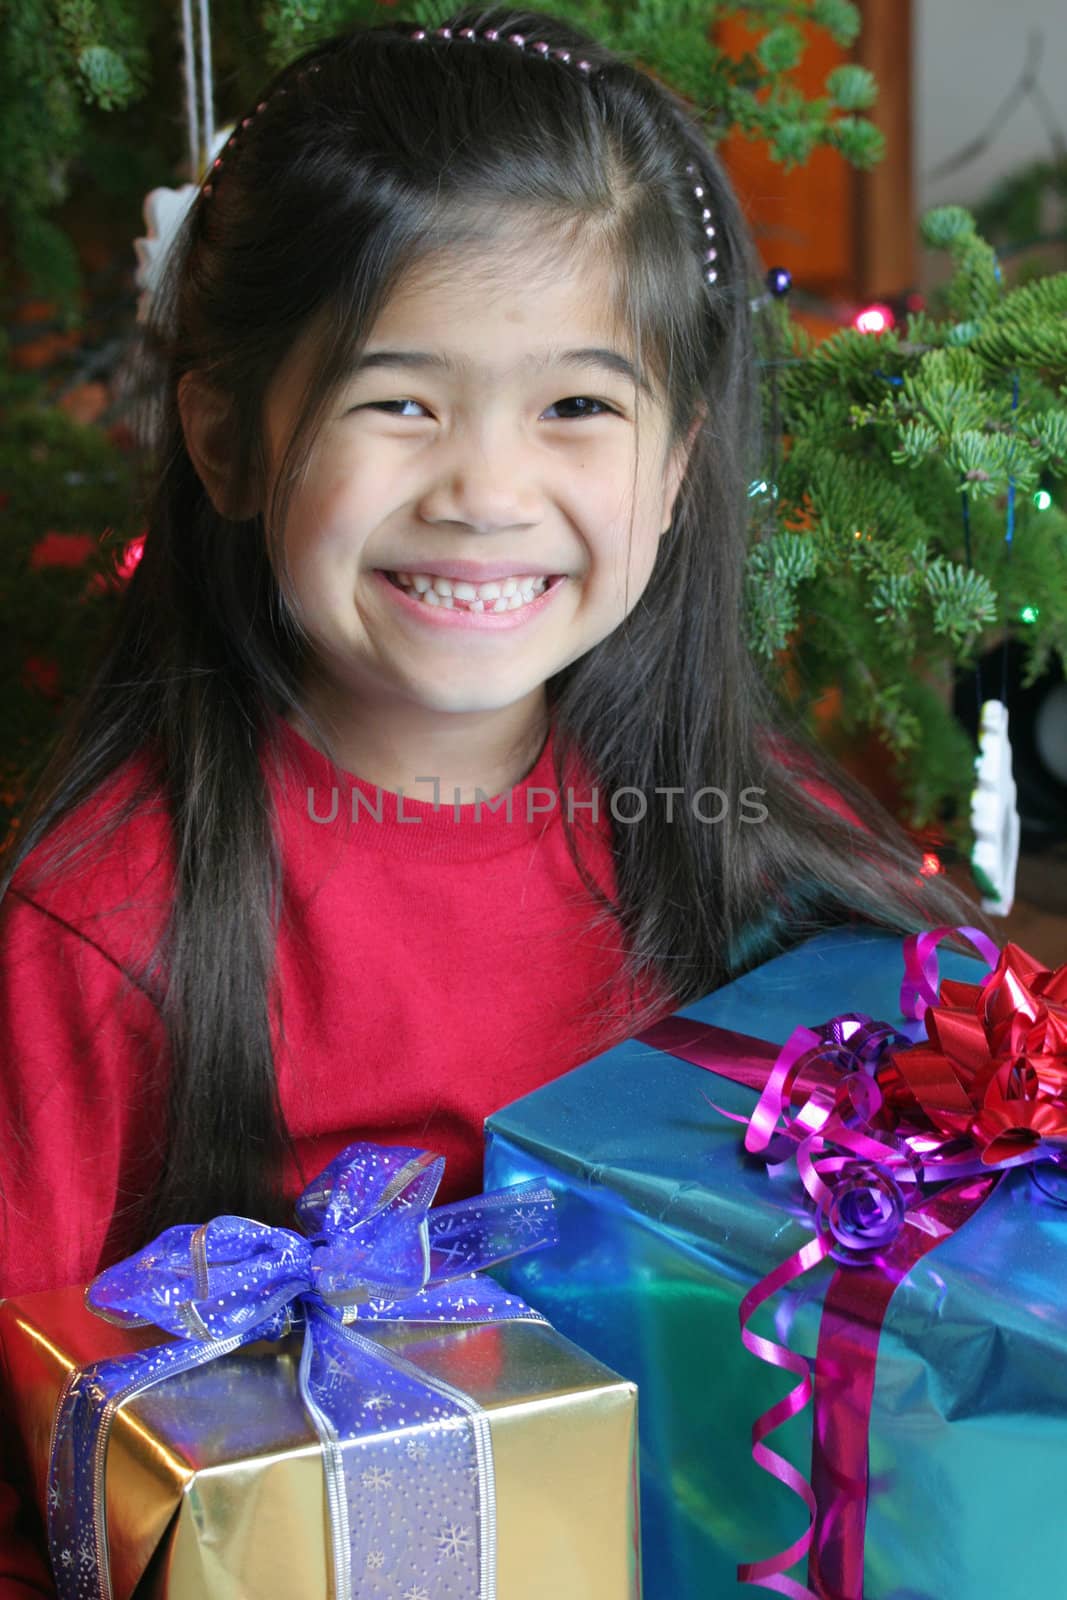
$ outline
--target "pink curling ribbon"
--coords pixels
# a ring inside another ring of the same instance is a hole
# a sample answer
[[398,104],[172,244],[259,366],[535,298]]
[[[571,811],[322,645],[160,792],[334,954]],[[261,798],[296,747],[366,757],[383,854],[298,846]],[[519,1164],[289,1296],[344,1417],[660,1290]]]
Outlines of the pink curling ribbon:
[[[747,1125],[744,1148],[778,1166],[793,1160],[814,1211],[816,1236],[747,1292],[739,1308],[742,1341],[753,1354],[800,1380],[752,1425],[752,1456],[759,1466],[796,1493],[809,1511],[808,1527],[792,1545],[770,1558],[738,1565],[738,1579],[802,1600],[862,1600],[870,1414],[881,1329],[894,1291],[914,1265],[979,1210],[1008,1168],[1054,1157],[1067,1148],[1067,966],[1051,971],[1012,943],[1001,950],[977,928],[936,928],[905,940],[901,1014],[924,1022],[928,1040],[915,1046],[891,1025],[856,1013],[842,1014],[815,1030],[798,1027],[780,1051],[752,1038],[676,1016],[640,1034],[641,1041],[761,1092]],[[748,1327],[756,1308],[829,1255],[837,1265],[823,1302],[813,1386],[807,1360]],[[775,1429],[815,1398],[811,1481],[764,1442]],[[965,936],[993,968],[979,985],[938,979],[937,945],[952,932]],[[807,1555],[807,1585],[789,1577],[787,1569]]]

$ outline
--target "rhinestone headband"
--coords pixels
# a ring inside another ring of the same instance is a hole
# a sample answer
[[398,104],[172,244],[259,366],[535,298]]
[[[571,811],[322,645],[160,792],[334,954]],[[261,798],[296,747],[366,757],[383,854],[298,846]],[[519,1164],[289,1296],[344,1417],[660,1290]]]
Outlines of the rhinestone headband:
[[[289,92],[289,85],[282,85],[275,90],[265,99],[259,102],[251,113],[242,119],[229,136],[218,157],[213,161],[208,175],[209,179],[202,187],[202,193],[205,198],[212,196],[214,184],[211,180],[218,176],[219,170],[224,164],[225,158],[229,151],[238,145],[249,127],[274,99],[280,98]],[[297,83],[303,82],[308,76],[318,73],[321,69],[320,63],[314,63],[297,73]]]
[[[571,51],[565,48],[554,48],[542,40],[527,43],[525,36],[519,33],[504,35],[498,29],[488,28],[480,33],[469,27],[454,31],[446,25],[430,32],[420,27],[407,36],[415,43],[435,38],[451,41],[457,39],[474,42],[503,42],[519,49],[528,49],[546,59],[553,59],[567,65],[573,64],[575,69],[587,77],[596,76],[596,70],[585,58],[574,59]],[[713,243],[716,233],[711,212],[706,203],[706,193],[694,163],[687,163],[685,170],[688,178],[698,180],[691,185],[694,198],[699,202],[701,224],[706,243],[702,261],[705,281],[713,285],[717,279],[717,251]],[[235,128],[219,156],[213,163],[208,178],[215,178],[230,147],[236,144],[251,124],[273,99],[288,94],[288,86],[284,85],[277,89]],[[321,70],[320,64],[314,63],[299,71],[297,82]],[[205,197],[212,195],[213,185],[210,181],[204,184],[202,192]]]

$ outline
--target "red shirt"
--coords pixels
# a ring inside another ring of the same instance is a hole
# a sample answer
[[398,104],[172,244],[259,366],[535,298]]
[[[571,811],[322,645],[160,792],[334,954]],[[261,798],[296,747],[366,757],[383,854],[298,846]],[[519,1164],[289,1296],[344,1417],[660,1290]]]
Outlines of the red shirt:
[[[286,1193],[293,1197],[342,1147],[359,1138],[436,1150],[447,1158],[439,1202],[476,1192],[481,1186],[483,1121],[488,1115],[632,1033],[597,1034],[588,1002],[604,984],[618,998],[623,954],[617,932],[591,929],[593,907],[568,854],[553,776],[551,734],[528,777],[511,791],[511,812],[397,797],[336,769],[283,719],[277,718],[284,773],[265,768],[276,807],[285,872],[277,962],[283,1029],[271,1025],[281,1104],[302,1168],[286,1172]],[[167,1051],[156,999],[127,975],[156,942],[168,904],[173,868],[166,816],[159,805],[141,808],[85,869],[30,891],[24,862],[0,908],[0,1295],[84,1282],[122,1252],[107,1237],[115,1209],[151,1182],[163,1120],[159,1065]],[[41,1554],[16,1533],[18,1463],[0,1471],[0,1600],[53,1592]],[[608,894],[615,890],[607,827],[589,831],[585,863]],[[85,805],[97,816],[123,794],[130,774],[119,773]]]

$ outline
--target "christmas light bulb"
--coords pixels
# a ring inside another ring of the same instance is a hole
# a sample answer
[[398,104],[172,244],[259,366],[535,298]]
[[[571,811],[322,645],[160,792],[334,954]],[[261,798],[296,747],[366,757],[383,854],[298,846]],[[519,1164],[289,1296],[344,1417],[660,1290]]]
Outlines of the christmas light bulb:
[[862,308],[853,319],[853,326],[861,333],[876,335],[892,329],[895,324],[894,314],[889,306],[882,303],[875,303]]
[[133,540],[126,545],[121,556],[115,562],[116,575],[122,580],[128,579],[133,573],[143,556],[144,540],[143,536]]

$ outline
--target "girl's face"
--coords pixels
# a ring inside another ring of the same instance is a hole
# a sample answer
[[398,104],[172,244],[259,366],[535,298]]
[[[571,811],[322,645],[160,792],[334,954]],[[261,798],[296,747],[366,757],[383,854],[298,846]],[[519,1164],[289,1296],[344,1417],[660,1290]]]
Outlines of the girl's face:
[[[665,409],[627,374],[631,352],[610,321],[609,283],[604,269],[571,256],[518,271],[484,250],[471,269],[457,272],[454,257],[436,277],[425,271],[405,282],[372,328],[362,360],[324,420],[306,476],[293,495],[284,544],[299,606],[335,711],[339,702],[373,715],[400,698],[407,712],[511,714],[542,707],[544,682],[610,634],[641,598],[670,518],[689,452],[682,446],[669,453]],[[267,399],[268,448],[272,474],[289,437],[314,353],[298,346],[279,373]],[[433,578],[437,604],[421,596]],[[451,596],[439,589],[474,582]]]

